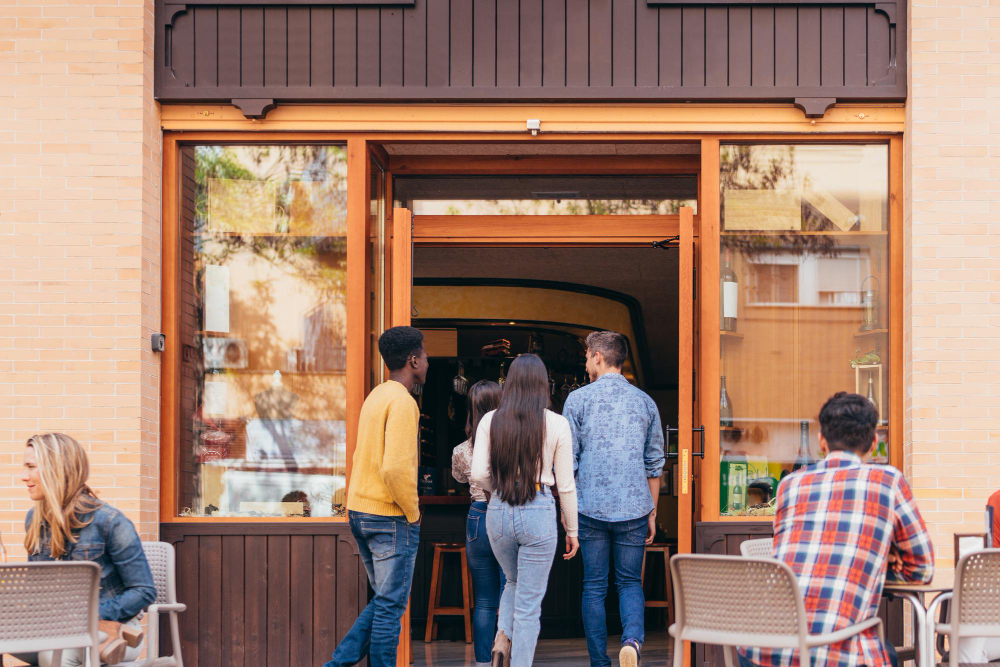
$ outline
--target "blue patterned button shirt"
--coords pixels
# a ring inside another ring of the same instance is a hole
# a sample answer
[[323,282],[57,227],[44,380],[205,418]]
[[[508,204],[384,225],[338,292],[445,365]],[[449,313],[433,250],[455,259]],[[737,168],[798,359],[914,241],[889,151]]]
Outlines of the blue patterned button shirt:
[[651,398],[618,373],[605,373],[594,382],[572,392],[568,397],[563,408],[563,414],[569,421],[572,433],[579,513],[591,518],[612,522],[631,520],[648,515],[654,507],[646,478],[661,476],[665,460],[663,431],[657,407]]

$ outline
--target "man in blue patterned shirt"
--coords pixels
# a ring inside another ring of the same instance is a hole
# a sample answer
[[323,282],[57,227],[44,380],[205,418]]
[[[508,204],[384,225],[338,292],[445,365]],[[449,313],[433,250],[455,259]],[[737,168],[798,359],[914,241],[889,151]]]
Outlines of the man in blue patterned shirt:
[[592,667],[609,666],[605,606],[610,558],[613,551],[623,631],[619,662],[622,667],[637,667],[644,635],[644,598],[641,580],[645,545],[652,542],[655,531],[656,501],[665,459],[663,433],[657,407],[649,396],[629,383],[621,372],[628,350],[626,337],[615,331],[592,332],[587,338],[586,368],[592,383],[570,393],[562,410],[572,429],[577,485],[580,547],[584,565],[582,615]]

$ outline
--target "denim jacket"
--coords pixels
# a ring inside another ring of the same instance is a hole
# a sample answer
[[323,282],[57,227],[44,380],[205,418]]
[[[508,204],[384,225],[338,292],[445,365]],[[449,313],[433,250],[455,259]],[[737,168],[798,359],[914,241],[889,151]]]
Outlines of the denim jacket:
[[[79,533],[76,542],[66,544],[67,552],[62,556],[62,560],[92,560],[101,566],[99,610],[101,620],[124,622],[134,617],[154,601],[157,595],[152,575],[139,537],[132,522],[119,511],[110,505],[102,503],[97,509],[81,517],[84,521],[91,520]],[[43,525],[40,552],[28,555],[30,561],[53,560],[50,549],[50,535],[48,525]],[[34,509],[28,511],[25,524],[27,529],[30,524]]]

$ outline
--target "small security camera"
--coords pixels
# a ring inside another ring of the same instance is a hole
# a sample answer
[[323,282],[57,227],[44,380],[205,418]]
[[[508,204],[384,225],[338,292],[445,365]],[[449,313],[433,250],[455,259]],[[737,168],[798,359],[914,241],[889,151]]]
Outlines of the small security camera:
[[155,333],[151,335],[151,347],[153,352],[163,352],[165,349],[165,344],[166,338],[165,334],[161,333]]

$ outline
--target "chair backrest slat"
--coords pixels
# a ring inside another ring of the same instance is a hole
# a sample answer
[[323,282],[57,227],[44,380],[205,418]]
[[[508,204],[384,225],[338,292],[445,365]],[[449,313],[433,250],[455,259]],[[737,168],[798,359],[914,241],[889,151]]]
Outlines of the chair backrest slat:
[[956,572],[956,584],[954,598],[959,623],[963,625],[996,626],[1000,631],[1000,549],[987,549],[966,554],[960,559]]
[[171,544],[164,542],[142,542],[143,548],[152,573],[157,593],[156,592],[155,604],[176,603],[175,564],[175,550]]
[[96,630],[100,569],[97,564],[89,561],[39,562],[0,565],[0,653],[23,649],[9,648],[34,641],[45,641],[50,648],[80,647],[79,638],[92,632],[90,614],[94,612],[93,626]]
[[786,564],[770,558],[752,558],[685,554],[676,556],[671,561],[672,574],[677,598],[677,622],[682,629],[728,634],[770,636],[778,635],[804,637],[806,632],[804,604],[794,575]]
[[740,549],[742,557],[757,558],[771,558],[773,553],[773,538],[762,538],[758,539],[746,540],[740,544]]

